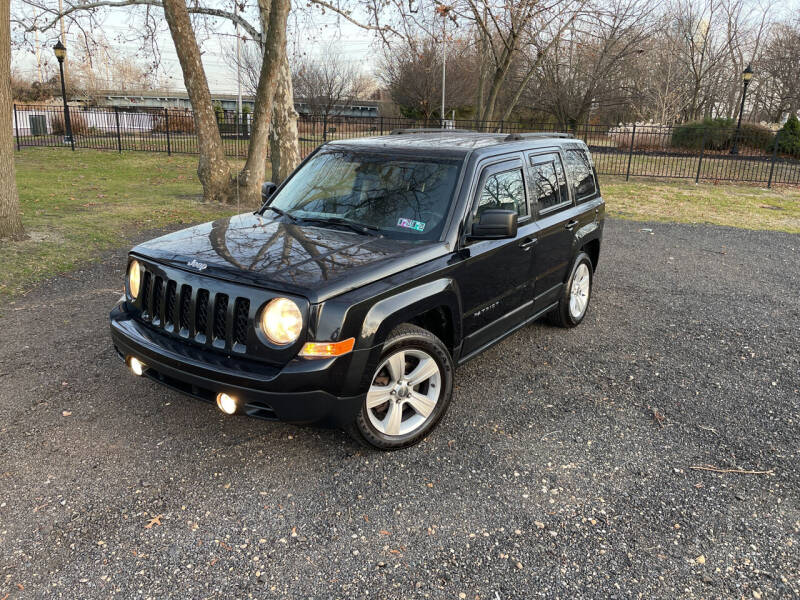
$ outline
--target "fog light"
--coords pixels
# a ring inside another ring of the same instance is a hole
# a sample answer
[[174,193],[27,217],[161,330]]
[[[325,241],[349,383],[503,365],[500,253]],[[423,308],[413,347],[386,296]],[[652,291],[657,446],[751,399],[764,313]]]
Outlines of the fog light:
[[225,393],[221,393],[217,395],[216,401],[218,408],[223,412],[230,415],[235,413],[237,409],[237,402],[235,398]]
[[141,361],[134,357],[129,357],[128,362],[129,367],[134,374],[138,376],[142,376],[145,366]]

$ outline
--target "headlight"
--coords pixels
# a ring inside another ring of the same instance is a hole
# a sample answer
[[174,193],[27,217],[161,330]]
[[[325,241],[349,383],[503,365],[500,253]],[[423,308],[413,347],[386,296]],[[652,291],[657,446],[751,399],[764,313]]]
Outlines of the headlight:
[[141,269],[138,261],[132,260],[129,266],[128,273],[128,288],[131,299],[135,300],[138,296],[140,288],[141,278]]
[[294,342],[300,335],[302,328],[302,315],[297,305],[291,300],[287,298],[275,298],[268,303],[262,312],[260,322],[261,329],[270,341],[279,345],[284,345]]

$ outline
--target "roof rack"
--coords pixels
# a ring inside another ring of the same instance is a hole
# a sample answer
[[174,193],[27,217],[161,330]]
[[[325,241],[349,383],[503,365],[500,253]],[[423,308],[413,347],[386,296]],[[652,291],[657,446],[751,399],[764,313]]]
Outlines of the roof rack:
[[390,131],[389,135],[397,135],[419,133],[436,133],[459,132],[474,132],[473,130],[454,128],[401,128],[399,129],[395,129]]
[[532,132],[530,133],[512,133],[507,136],[504,141],[520,141],[528,139],[545,138],[575,138],[572,134],[568,133],[554,132],[550,133],[544,132]]

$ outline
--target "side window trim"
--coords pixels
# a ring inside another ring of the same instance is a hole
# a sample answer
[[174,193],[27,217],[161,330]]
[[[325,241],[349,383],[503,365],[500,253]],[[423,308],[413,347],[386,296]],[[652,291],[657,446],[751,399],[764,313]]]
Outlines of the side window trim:
[[[551,148],[535,153],[528,154],[527,168],[532,170],[539,164],[545,164],[549,162],[554,162],[557,160],[561,167],[561,173],[564,178],[564,186],[567,190],[567,198],[557,204],[544,209],[540,209],[537,202],[530,201],[532,205],[535,204],[537,220],[541,217],[549,215],[574,205],[575,199],[570,188],[568,176],[566,171],[564,157],[562,157],[560,150],[556,148]],[[562,186],[559,184],[559,197],[561,197],[561,192]],[[558,170],[555,175],[558,176]]]

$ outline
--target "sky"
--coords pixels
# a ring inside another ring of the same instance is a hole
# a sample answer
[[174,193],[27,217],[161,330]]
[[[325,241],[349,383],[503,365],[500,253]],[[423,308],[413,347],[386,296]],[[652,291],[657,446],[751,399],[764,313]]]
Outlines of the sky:
[[[343,19],[330,13],[314,16],[313,23],[299,15],[290,15],[288,50],[291,56],[307,55],[313,58],[327,52],[330,47],[335,48],[344,60],[360,65],[364,74],[373,74],[376,65],[377,45],[372,35]],[[230,58],[235,52],[235,35],[233,25],[226,21],[216,20],[212,32],[202,27],[197,32],[203,55],[203,60],[212,93],[235,93],[237,88],[235,63]],[[142,52],[140,48],[142,35],[135,32],[128,9],[114,9],[107,12],[102,24],[102,33],[109,42],[115,54],[119,56],[138,55],[139,60],[150,62],[154,56],[151,51]],[[166,24],[162,23],[157,37],[160,56],[157,70],[159,87],[177,90],[184,89],[180,66]],[[28,44],[12,48],[12,68],[22,75],[34,79],[37,72],[33,36],[29,35]],[[51,49],[57,39],[58,31],[54,29],[40,34],[41,59],[49,65],[50,72],[54,72],[57,65]],[[67,23],[66,47],[75,48],[81,43],[83,35],[78,28]],[[12,2],[12,15],[17,3]]]

